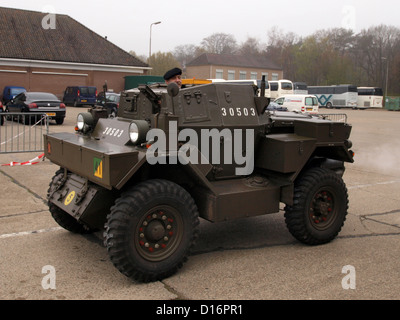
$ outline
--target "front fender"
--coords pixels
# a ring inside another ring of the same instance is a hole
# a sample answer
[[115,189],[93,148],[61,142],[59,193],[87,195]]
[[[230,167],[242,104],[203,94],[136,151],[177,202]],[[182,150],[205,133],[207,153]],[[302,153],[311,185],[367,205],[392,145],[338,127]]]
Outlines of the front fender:
[[146,160],[145,152],[138,147],[125,145],[119,146],[118,145],[71,133],[53,133],[44,135],[45,156],[52,162],[99,185],[110,190],[114,188],[121,189],[130,178],[143,164]]

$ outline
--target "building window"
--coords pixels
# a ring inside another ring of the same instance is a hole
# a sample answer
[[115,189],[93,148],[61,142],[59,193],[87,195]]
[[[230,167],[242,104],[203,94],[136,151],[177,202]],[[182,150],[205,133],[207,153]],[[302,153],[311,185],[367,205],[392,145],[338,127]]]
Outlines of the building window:
[[214,78],[219,79],[223,79],[223,69],[216,69],[216,77]]
[[266,82],[268,79],[268,73],[266,72],[262,72],[262,76],[265,76]]
[[277,73],[272,73],[272,80],[279,80],[279,74]]
[[247,77],[247,72],[245,71],[240,71],[239,80],[245,80]]
[[250,79],[255,80],[257,80],[257,77],[258,73],[256,72],[251,72]]
[[235,70],[228,70],[228,80],[235,80]]

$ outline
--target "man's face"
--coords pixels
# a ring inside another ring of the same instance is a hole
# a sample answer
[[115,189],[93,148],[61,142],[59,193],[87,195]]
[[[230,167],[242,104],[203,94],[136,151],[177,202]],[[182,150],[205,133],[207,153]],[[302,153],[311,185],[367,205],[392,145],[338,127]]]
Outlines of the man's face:
[[181,76],[182,75],[176,75],[171,78],[167,80],[166,79],[166,84],[172,83],[173,82],[177,83],[177,84],[179,87],[180,89],[182,85]]

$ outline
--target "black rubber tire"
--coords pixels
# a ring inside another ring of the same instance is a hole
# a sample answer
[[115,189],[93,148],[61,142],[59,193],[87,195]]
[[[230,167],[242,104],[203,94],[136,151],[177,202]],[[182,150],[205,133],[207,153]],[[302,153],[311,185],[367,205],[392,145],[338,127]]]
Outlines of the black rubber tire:
[[105,225],[104,242],[112,262],[121,273],[137,281],[143,282],[158,281],[173,275],[186,262],[198,236],[199,214],[194,201],[187,191],[173,182],[158,179],[143,182],[123,193],[112,208]]
[[285,218],[286,224],[291,234],[298,240],[303,243],[310,245],[318,245],[330,242],[338,235],[346,219],[348,207],[348,194],[347,189],[341,177],[337,174],[329,169],[317,168],[312,168],[304,173],[295,183],[294,194],[294,202],[293,206],[285,206]]
[[62,125],[64,122],[64,117],[57,117],[55,120],[57,125]]
[[[80,234],[89,234],[94,232],[98,230],[92,229],[76,220],[75,218],[49,201],[48,202],[49,210],[53,218],[60,226],[69,231],[73,233]],[[56,186],[56,184],[63,176],[64,169],[59,169],[55,174],[50,182],[49,187],[47,195],[48,200],[51,194]]]

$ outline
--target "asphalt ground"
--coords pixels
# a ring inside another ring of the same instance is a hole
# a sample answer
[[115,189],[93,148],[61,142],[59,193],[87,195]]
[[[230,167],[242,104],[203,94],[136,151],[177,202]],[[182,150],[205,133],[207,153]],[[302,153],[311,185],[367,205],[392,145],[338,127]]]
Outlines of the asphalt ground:
[[[162,301],[183,300],[257,300],[398,300],[400,296],[400,200],[399,196],[400,182],[400,113],[386,110],[329,110],[321,109],[320,112],[345,112],[353,128],[351,137],[355,154],[355,163],[346,165],[344,180],[348,188],[350,204],[347,219],[339,236],[329,244],[318,246],[306,246],[294,239],[287,230],[282,211],[275,214],[214,224],[201,219],[199,240],[189,260],[177,274],[162,281],[144,284],[134,282],[123,275],[113,266],[103,245],[101,232],[86,236],[73,234],[59,227],[50,215],[46,202],[46,194],[50,180],[58,168],[46,159],[37,164],[29,166],[0,166],[0,300],[153,300],[162,307]],[[66,120],[62,126],[50,125],[50,131],[72,131],[77,113],[85,109],[68,107]],[[41,153],[0,154],[0,164],[15,162],[24,162],[34,158]]]

